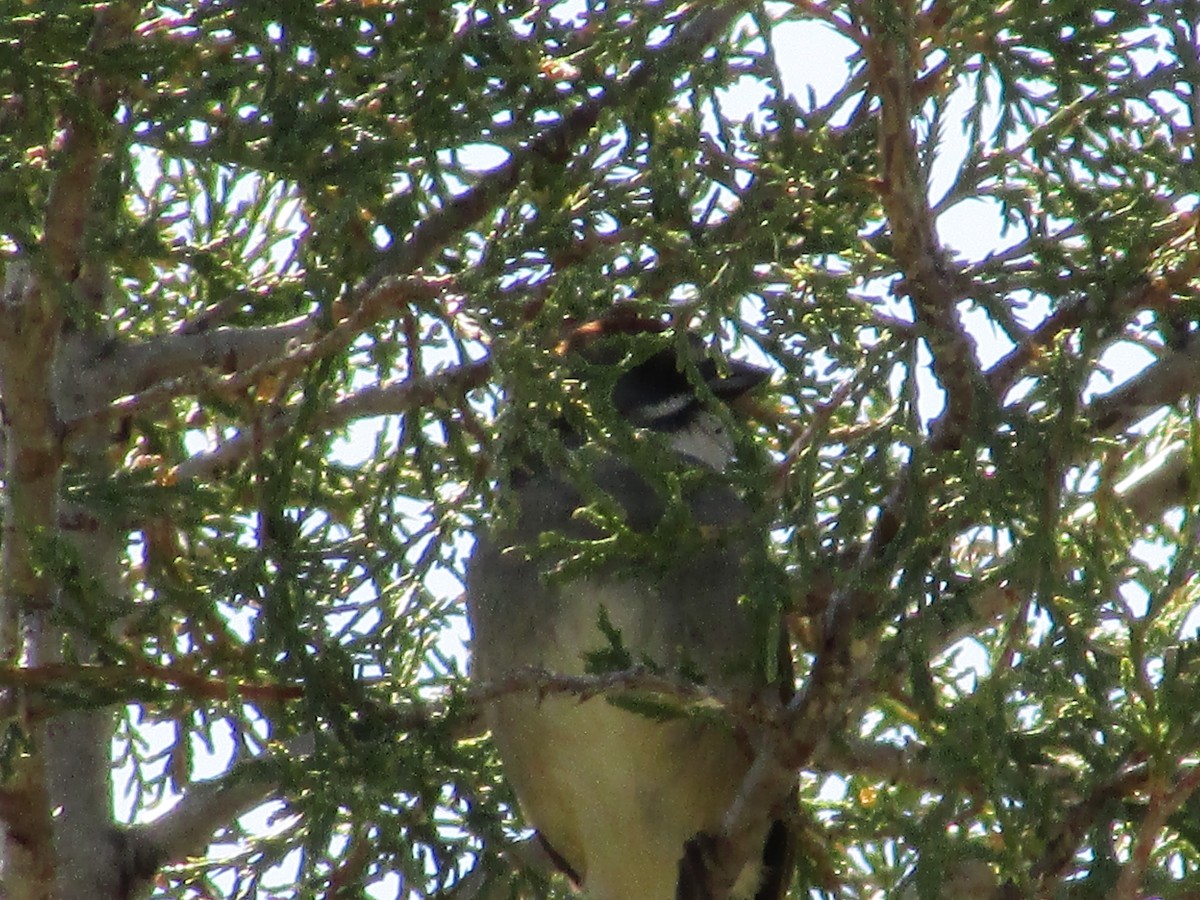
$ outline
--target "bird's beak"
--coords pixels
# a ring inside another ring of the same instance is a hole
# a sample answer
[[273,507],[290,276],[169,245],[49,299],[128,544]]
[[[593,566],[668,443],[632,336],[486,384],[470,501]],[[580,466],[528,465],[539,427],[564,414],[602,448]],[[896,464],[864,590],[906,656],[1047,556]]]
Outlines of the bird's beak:
[[734,359],[728,361],[725,372],[708,379],[707,384],[709,388],[717,398],[738,409],[738,401],[761,384],[769,380],[771,372],[767,369]]

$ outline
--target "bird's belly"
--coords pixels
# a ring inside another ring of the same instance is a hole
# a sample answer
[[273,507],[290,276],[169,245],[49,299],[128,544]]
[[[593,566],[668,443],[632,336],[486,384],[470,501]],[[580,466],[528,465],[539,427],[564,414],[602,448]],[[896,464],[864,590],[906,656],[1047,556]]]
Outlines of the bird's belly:
[[492,729],[525,812],[551,845],[580,875],[592,900],[673,900],[679,864],[686,841],[700,831],[715,833],[749,763],[733,734],[716,723],[685,720],[662,722],[620,709],[602,698],[580,700],[556,695],[539,701],[531,697],[508,697],[491,708]]
[[[693,718],[662,721],[620,708],[600,696],[586,699],[560,694],[542,697],[526,694],[505,697],[489,709],[489,724],[527,818],[584,881],[588,897],[601,900],[674,900],[678,866],[686,841],[701,831],[715,833],[749,765],[748,752],[731,729],[719,722]],[[610,644],[597,625],[601,608],[635,662],[649,660],[671,671],[679,665],[678,624],[661,616],[661,599],[652,588],[623,581],[593,582],[574,596],[586,595],[591,602],[567,604],[540,618],[541,636],[507,661],[512,667],[534,666],[565,674],[583,674],[585,656]],[[736,642],[742,635],[724,634],[725,639]]]

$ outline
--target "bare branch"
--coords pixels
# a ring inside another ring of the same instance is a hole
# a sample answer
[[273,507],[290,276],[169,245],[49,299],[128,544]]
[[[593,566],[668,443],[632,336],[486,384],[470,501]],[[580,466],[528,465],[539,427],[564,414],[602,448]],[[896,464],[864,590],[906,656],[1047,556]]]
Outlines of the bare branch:
[[[1001,397],[1017,381],[1030,361],[1061,334],[1079,327],[1096,312],[1087,298],[1080,298],[1062,306],[1026,335],[1021,343],[987,372],[987,381],[994,393]],[[1162,310],[1169,307],[1177,295],[1185,290],[1200,272],[1200,252],[1193,248],[1184,257],[1181,263],[1157,277],[1148,277],[1145,284],[1111,304],[1109,315],[1128,316],[1142,309]],[[1198,222],[1195,213],[1178,217],[1164,236],[1164,245],[1174,241],[1191,240]]]
[[1194,764],[1183,766],[1183,772],[1176,777],[1173,784],[1168,787],[1158,778],[1153,779],[1150,789],[1149,805],[1140,828],[1129,860],[1123,868],[1112,895],[1115,900],[1136,900],[1142,896],[1143,880],[1154,850],[1158,847],[1167,819],[1179,809],[1200,786],[1200,768]]
[[118,692],[127,697],[148,697],[143,687],[175,686],[190,697],[212,701],[228,700],[232,698],[261,703],[285,701],[302,697],[302,689],[297,686],[272,682],[249,682],[233,679],[211,678],[182,666],[162,666],[140,662],[128,665],[104,665],[53,663],[35,666],[0,666],[0,685],[21,687],[27,690],[42,690],[49,687],[64,689],[69,687],[77,691]]
[[1200,487],[1192,471],[1192,459],[1188,447],[1178,446],[1169,452],[1154,469],[1136,480],[1118,486],[1118,494],[1138,523],[1147,524],[1160,520],[1164,513],[1195,498]]
[[933,790],[944,791],[949,787],[945,773],[927,762],[928,749],[914,741],[900,747],[891,744],[852,739],[822,747],[813,759],[812,769],[842,775],[854,773],[892,783],[918,786]]
[[914,34],[896,33],[900,22],[910,14],[896,9],[887,22],[872,21],[870,37],[864,46],[871,85],[880,102],[879,143],[880,195],[888,219],[893,254],[904,275],[903,288],[912,299],[916,320],[931,350],[934,373],[947,397],[946,421],[954,425],[942,429],[947,438],[968,428],[975,410],[975,391],[982,386],[972,340],[959,319],[955,304],[963,295],[959,279],[937,235],[911,122],[917,103],[918,40]]
[[[318,360],[346,349],[365,328],[404,303],[431,300],[450,282],[445,278],[413,278],[390,280],[380,286],[331,329],[319,331],[319,313],[264,328],[222,328],[199,334],[173,334],[138,345],[107,348],[97,361],[93,380],[107,396],[93,400],[91,412],[66,422],[63,429],[67,437],[86,432],[102,422],[115,422],[130,416],[149,413],[180,396],[207,393],[232,397],[268,379],[288,379]],[[147,386],[139,393],[122,397],[122,392]],[[206,370],[211,367],[226,373],[217,375]]]
[[[316,316],[308,315],[268,326],[244,328],[223,328],[184,334],[172,334],[137,343],[114,343],[102,349],[102,355],[93,362],[94,380],[102,384],[105,396],[99,397],[91,408],[96,411],[115,399],[149,391],[165,382],[178,385],[204,371],[212,371],[227,375],[246,371],[266,362],[286,357],[286,349],[312,337],[317,329]],[[129,405],[122,408],[122,415],[130,414]]]
[[[116,81],[86,68],[77,77],[76,90],[87,106],[84,112],[70,117],[64,124],[63,136],[56,166],[57,174],[47,199],[43,246],[49,265],[48,277],[55,283],[49,289],[56,290],[74,281],[80,270],[86,222],[91,211],[92,196],[104,149],[103,141],[110,129],[120,89]],[[95,54],[109,51],[129,40],[140,4],[129,2],[99,5],[88,49]]]
[[[123,835],[123,880],[129,887],[125,895],[131,897],[148,891],[162,865],[201,853],[217,831],[279,792],[282,786],[278,771],[279,754],[272,753],[237,763],[229,772],[215,779],[192,783],[181,800],[168,812],[152,822],[129,829]],[[282,752],[285,756],[302,757],[312,754],[312,737],[303,736],[288,743]]]
[[1028,334],[1022,342],[994,365],[987,373],[987,381],[997,395],[1002,396],[1019,378],[1030,361],[1035,358],[1038,352],[1049,345],[1058,335],[1077,327],[1085,321],[1089,314],[1089,303],[1081,298],[1061,306]]
[[1187,335],[1186,343],[1181,348],[1163,348],[1158,361],[1116,389],[1092,402],[1088,410],[1093,425],[1099,434],[1116,434],[1148,415],[1188,395],[1200,393],[1200,334],[1193,332]]
[[[401,383],[368,388],[329,406],[311,421],[316,428],[334,429],[356,419],[379,415],[397,415],[440,401],[455,404],[469,391],[486,383],[491,371],[490,363],[486,360],[426,377],[407,380]],[[295,422],[295,414],[283,413],[255,428],[248,428],[210,452],[194,456],[177,466],[172,473],[176,479],[189,479],[208,477],[218,471],[232,467],[285,435]]]

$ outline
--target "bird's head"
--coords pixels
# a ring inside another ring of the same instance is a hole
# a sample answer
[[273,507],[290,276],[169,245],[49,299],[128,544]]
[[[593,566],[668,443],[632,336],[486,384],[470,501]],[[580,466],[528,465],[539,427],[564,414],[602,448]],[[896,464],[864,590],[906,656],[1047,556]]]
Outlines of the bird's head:
[[726,427],[728,417],[714,409],[714,403],[732,403],[770,377],[768,371],[736,359],[726,360],[708,349],[697,337],[687,340],[686,356],[680,352],[677,344],[662,349],[620,374],[613,388],[612,401],[617,413],[633,426],[662,433],[676,453],[720,472],[734,457],[734,442]]

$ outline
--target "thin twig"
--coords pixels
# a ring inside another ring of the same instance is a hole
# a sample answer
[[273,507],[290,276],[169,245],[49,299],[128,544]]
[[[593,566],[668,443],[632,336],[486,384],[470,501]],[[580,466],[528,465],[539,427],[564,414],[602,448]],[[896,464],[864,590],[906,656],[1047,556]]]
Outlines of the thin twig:
[[1138,900],[1142,895],[1140,889],[1155,850],[1159,845],[1167,819],[1177,811],[1200,786],[1200,767],[1193,763],[1186,768],[1169,788],[1154,778],[1149,793],[1149,805],[1138,832],[1130,858],[1123,868],[1112,896],[1116,900]]

